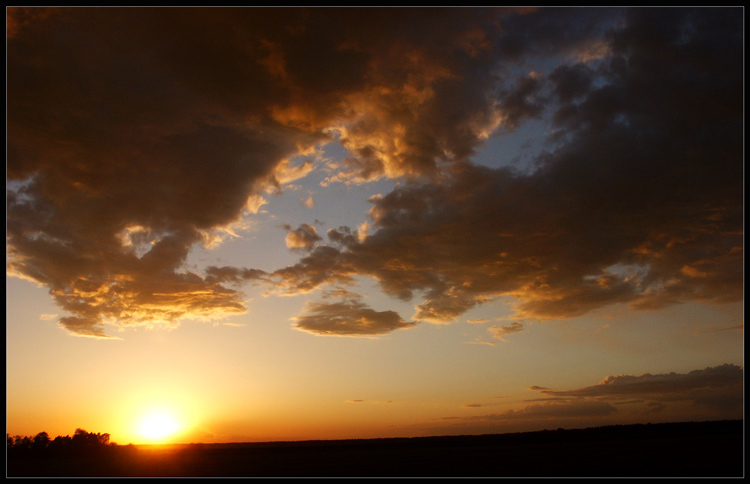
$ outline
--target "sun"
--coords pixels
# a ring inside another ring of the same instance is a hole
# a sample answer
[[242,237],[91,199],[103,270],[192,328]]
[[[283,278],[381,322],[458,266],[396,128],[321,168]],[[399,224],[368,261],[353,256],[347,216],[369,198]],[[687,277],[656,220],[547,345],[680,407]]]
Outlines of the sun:
[[176,417],[171,413],[165,410],[153,410],[143,416],[138,425],[138,433],[143,437],[153,442],[163,441],[180,430],[180,425]]

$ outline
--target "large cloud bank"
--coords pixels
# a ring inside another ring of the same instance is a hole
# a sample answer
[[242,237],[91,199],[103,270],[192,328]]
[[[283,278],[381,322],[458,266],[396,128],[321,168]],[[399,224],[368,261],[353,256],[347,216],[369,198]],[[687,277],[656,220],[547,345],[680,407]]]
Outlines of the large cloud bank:
[[[7,66],[7,272],[43,284],[67,313],[60,323],[74,334],[105,337],[104,325],[175,324],[183,318],[210,318],[246,311],[239,283],[253,279],[282,294],[299,294],[365,276],[376,280],[387,295],[406,300],[421,298],[409,323],[391,311],[374,311],[360,301],[310,303],[296,327],[321,334],[372,335],[412,326],[415,321],[450,322],[476,305],[504,296],[513,299],[518,318],[549,319],[576,316],[616,302],[647,310],[687,301],[719,303],[741,300],[743,275],[743,23],[739,9],[252,9],[10,9],[8,13]],[[188,253],[197,244],[211,245],[252,213],[263,190],[307,173],[311,166],[291,167],[290,157],[336,138],[350,153],[327,182],[363,183],[385,177],[403,180],[394,191],[372,199],[368,235],[346,227],[328,231],[326,241],[310,224],[288,231],[287,246],[303,253],[298,263],[270,272],[238,267],[212,267],[200,275],[183,267]],[[531,119],[549,124],[547,146],[526,169],[488,168],[471,162],[476,150],[491,135],[512,132]]]

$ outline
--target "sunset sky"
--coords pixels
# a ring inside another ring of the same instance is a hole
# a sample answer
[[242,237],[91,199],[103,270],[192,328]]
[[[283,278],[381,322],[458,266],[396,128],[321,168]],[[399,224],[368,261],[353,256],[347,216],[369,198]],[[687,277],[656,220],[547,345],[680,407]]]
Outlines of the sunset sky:
[[744,368],[744,177],[743,8],[656,9],[301,8],[8,8],[7,13],[6,316],[7,434],[72,435],[76,428],[109,434],[116,443],[267,441],[496,433],[618,424],[743,418]]

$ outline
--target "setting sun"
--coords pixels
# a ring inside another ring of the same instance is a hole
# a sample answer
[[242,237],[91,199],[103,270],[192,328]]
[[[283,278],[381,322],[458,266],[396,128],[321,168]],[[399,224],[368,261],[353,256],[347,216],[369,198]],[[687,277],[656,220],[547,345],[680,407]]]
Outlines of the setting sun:
[[153,411],[143,416],[138,425],[138,434],[152,441],[160,441],[165,439],[175,433],[181,428],[175,416],[166,411],[159,410]]

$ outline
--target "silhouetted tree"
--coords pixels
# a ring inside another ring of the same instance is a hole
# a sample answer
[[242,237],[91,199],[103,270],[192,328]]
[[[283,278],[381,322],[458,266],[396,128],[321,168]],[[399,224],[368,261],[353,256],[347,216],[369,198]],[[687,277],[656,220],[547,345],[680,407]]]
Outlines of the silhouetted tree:
[[27,450],[31,448],[32,438],[28,436],[23,436],[17,435],[14,439],[14,448],[23,449]]
[[36,452],[43,452],[47,450],[49,445],[51,441],[49,437],[48,433],[43,431],[37,434],[33,439],[32,445],[32,449]]
[[59,456],[69,456],[100,455],[107,449],[117,446],[109,443],[110,433],[90,433],[80,428],[75,431],[74,436],[58,436],[52,441],[47,432],[41,432],[33,437],[16,435],[12,437],[6,433],[7,448],[9,457],[35,456],[37,457],[46,455]]

